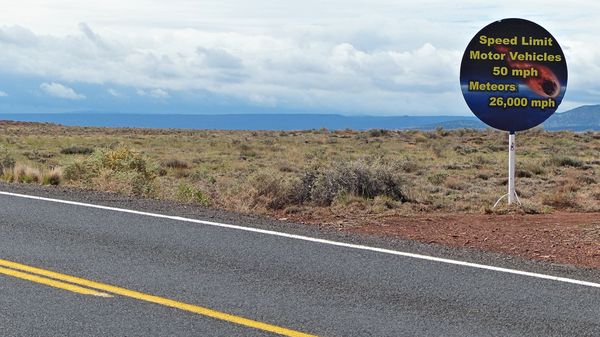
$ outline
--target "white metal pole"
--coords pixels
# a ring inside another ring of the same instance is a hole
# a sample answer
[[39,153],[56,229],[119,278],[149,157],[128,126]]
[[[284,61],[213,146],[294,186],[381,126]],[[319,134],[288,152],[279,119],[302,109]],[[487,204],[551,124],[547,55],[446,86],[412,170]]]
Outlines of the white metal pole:
[[509,205],[513,204],[516,200],[515,179],[515,133],[510,131],[509,138],[509,162],[508,175],[509,173],[508,182],[508,203]]

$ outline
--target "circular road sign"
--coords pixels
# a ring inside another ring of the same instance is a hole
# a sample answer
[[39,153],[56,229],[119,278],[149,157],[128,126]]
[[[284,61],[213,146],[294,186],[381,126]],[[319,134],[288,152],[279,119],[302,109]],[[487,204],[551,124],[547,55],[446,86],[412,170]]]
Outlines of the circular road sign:
[[460,71],[460,81],[463,95],[468,106],[477,117],[486,124],[494,128],[510,132],[523,131],[541,124],[555,112],[565,93],[567,84],[567,69],[565,57],[558,43],[549,32],[537,24],[527,20],[513,18],[496,21],[488,25],[478,32],[468,45],[463,56]]

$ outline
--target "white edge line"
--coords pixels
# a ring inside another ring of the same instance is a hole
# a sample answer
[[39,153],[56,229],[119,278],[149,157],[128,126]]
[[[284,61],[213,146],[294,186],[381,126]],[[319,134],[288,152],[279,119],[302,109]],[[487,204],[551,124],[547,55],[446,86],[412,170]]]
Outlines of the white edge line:
[[412,258],[449,264],[505,273],[561,282],[589,287],[600,288],[600,283],[579,280],[537,273],[473,263],[431,256],[360,245],[322,239],[255,228],[188,218],[177,216],[172,216],[120,208],[91,204],[79,202],[35,196],[0,191],[0,195],[24,198],[92,208],[146,216],[200,224],[211,226],[233,229],[270,235],[311,242],[380,253]]

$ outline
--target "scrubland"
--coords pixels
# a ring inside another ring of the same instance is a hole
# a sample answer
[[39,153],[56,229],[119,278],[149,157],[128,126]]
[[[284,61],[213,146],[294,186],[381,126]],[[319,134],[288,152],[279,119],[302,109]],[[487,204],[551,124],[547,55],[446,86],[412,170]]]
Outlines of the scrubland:
[[527,213],[578,212],[600,212],[600,133],[548,132],[537,129],[517,134],[517,192],[524,206],[510,210],[503,206],[493,210],[491,206],[507,189],[507,134],[497,131],[458,130],[410,131],[370,130],[362,132],[350,130],[268,131],[226,131],[67,127],[49,124],[0,122],[0,173],[3,181],[68,186],[108,191],[151,198],[168,199],[237,211],[296,218],[333,215],[346,221],[375,214],[460,213],[488,213],[514,211]]

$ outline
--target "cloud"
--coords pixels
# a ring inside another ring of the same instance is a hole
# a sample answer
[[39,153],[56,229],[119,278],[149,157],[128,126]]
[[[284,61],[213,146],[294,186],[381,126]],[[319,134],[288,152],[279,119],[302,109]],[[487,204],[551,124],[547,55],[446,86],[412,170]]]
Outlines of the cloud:
[[118,91],[114,89],[110,88],[108,88],[107,91],[109,94],[115,97],[122,97],[123,95]]
[[43,83],[40,85],[40,89],[49,95],[61,98],[73,100],[81,100],[86,98],[85,96],[77,93],[71,88],[65,86],[59,83],[52,82],[50,83]]
[[0,90],[0,97],[6,97],[9,95],[5,92]]
[[101,40],[101,39],[87,24],[82,22],[83,23],[79,23],[78,26],[79,30],[84,33],[85,36],[90,40],[94,42],[102,41]]
[[[423,43],[412,48],[404,48],[399,45],[389,45],[394,36],[381,37],[363,50],[358,42],[344,42],[329,36],[333,32],[315,31],[309,39],[292,31],[289,36],[273,34],[208,31],[194,29],[158,30],[151,33],[129,34],[93,30],[88,24],[80,23],[75,33],[63,35],[43,35],[30,32],[21,34],[34,36],[35,43],[25,46],[0,42],[0,71],[10,63],[12,71],[28,75],[41,76],[76,83],[135,88],[138,95],[162,99],[170,98],[172,92],[207,92],[227,100],[244,101],[251,105],[263,105],[288,108],[331,109],[350,112],[369,112],[377,106],[376,114],[395,114],[408,104],[398,105],[396,99],[374,104],[373,100],[389,93],[396,95],[403,101],[416,99],[415,92],[453,92],[460,96],[460,90],[454,77],[459,63],[459,52],[438,47],[431,43]],[[78,100],[84,97],[66,88],[53,88],[54,95]],[[365,32],[359,39],[369,40]],[[105,90],[113,96],[116,91]],[[345,37],[353,34],[339,33]]]
[[142,96],[148,96],[156,98],[160,98],[162,99],[167,98],[170,96],[168,92],[162,89],[158,88],[149,90],[137,89],[136,91],[137,95]]
[[204,62],[208,67],[223,68],[229,68],[236,69],[241,68],[242,62],[240,58],[234,56],[227,51],[223,49],[219,48],[214,49],[210,49],[199,47],[196,50],[197,54],[202,58]]
[[150,95],[153,97],[158,98],[168,98],[169,96],[168,92],[165,91],[165,90],[158,88],[160,89],[154,89],[150,91]]
[[36,45],[38,42],[38,37],[30,30],[20,26],[13,26],[9,27],[6,27],[0,30],[0,43],[24,47],[30,47]]
[[[60,6],[41,5],[48,14],[44,19],[26,21],[28,10],[25,5],[12,5],[9,10],[0,12],[0,20],[13,26],[0,27],[0,71],[40,77],[45,81],[103,86],[102,95],[135,92],[139,96],[163,99],[205,92],[226,102],[244,102],[251,105],[350,113],[395,114],[471,114],[462,99],[458,81],[460,60],[467,43],[479,29],[497,18],[531,14],[554,34],[564,49],[569,67],[569,85],[565,101],[595,103],[600,84],[596,80],[600,74],[600,45],[595,43],[594,24],[600,17],[600,5],[576,0],[568,5],[556,4],[542,8],[537,5],[509,0],[500,5],[467,0],[452,3],[435,0],[426,8],[419,2],[374,0],[367,8],[354,0],[334,0],[326,2],[309,0],[281,5],[276,0],[258,0],[252,3],[230,2],[208,5],[186,0],[174,0],[166,4],[154,4],[141,0],[122,1],[108,0],[66,11]],[[128,13],[130,8],[140,8],[135,20]],[[71,89],[66,95],[74,99],[83,97]],[[90,21],[78,24],[80,17]],[[93,95],[87,92],[89,103]]]

